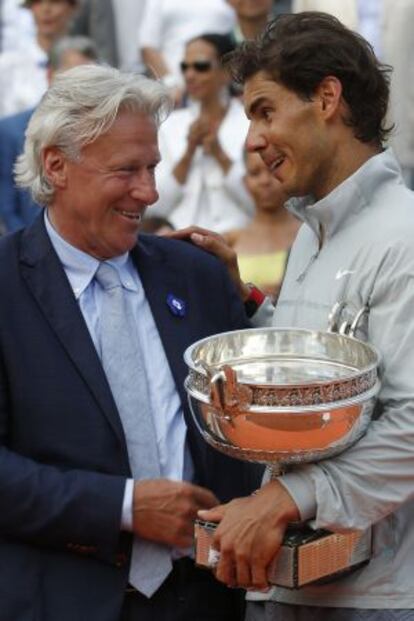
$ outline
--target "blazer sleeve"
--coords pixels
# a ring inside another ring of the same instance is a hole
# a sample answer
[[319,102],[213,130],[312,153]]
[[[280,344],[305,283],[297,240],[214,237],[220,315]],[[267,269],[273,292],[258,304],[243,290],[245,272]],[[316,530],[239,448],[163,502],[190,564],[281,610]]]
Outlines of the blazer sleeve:
[[[10,377],[6,373],[3,354],[0,363],[0,536],[38,546],[67,551],[82,549],[89,554],[109,563],[116,563],[122,540],[120,530],[122,505],[126,478],[78,468],[71,469],[50,463],[50,458],[41,463],[27,456],[30,449],[14,438],[19,436],[18,429],[23,417],[13,418],[11,412],[14,405],[11,401]],[[43,433],[49,433],[46,425]],[[14,395],[13,400],[19,399]]]

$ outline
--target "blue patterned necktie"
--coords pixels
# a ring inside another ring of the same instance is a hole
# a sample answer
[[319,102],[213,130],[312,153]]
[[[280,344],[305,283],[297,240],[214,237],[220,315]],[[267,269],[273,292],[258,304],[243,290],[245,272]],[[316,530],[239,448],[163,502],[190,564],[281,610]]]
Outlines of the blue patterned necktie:
[[[115,268],[104,262],[98,266],[95,278],[103,290],[100,320],[101,361],[120,416],[125,435],[131,470],[134,480],[161,478],[155,431],[149,404],[148,380],[142,361],[142,355],[136,326],[126,303],[119,275]],[[132,585],[149,598],[158,589],[172,569],[171,553],[168,547],[135,537],[133,545],[129,578]]]

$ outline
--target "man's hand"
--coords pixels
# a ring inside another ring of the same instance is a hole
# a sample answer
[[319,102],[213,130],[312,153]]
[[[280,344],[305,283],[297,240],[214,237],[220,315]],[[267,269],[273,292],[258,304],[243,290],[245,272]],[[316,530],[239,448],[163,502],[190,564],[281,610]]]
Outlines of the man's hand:
[[265,485],[253,496],[237,499],[208,511],[200,511],[198,515],[201,519],[219,523],[213,538],[213,547],[220,552],[220,559],[215,571],[216,578],[229,586],[236,586],[250,589],[261,590],[269,588],[267,573],[268,567],[279,551],[287,524],[300,519],[298,508],[285,488],[277,481],[271,481]]
[[228,272],[236,287],[243,302],[249,297],[250,291],[249,287],[241,280],[236,253],[221,235],[209,230],[196,226],[192,226],[180,230],[166,233],[165,236],[177,239],[181,239],[191,241],[196,245],[213,254],[223,262],[227,268]]
[[170,481],[166,479],[156,479],[139,481],[134,483],[133,505],[133,530],[135,534],[143,538],[176,547],[188,547],[193,544],[194,524],[199,509],[209,509],[217,505],[218,501],[212,492],[204,488],[185,482]]

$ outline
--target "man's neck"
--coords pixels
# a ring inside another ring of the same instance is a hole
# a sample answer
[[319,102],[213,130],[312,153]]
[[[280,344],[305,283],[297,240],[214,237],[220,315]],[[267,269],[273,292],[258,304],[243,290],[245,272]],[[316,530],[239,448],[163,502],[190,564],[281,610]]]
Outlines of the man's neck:
[[363,143],[355,138],[347,143],[345,142],[339,144],[333,157],[331,157],[331,164],[325,176],[325,179],[321,179],[317,189],[314,193],[315,200],[320,200],[329,194],[339,185],[352,175],[372,157],[379,154],[382,150],[379,146]]

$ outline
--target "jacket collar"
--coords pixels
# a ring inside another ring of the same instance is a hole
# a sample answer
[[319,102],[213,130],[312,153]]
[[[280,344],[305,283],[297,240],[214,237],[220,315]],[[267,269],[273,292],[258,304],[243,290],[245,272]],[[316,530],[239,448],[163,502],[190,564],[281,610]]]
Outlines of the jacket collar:
[[287,209],[307,224],[314,232],[319,239],[320,235],[321,225],[326,239],[332,237],[338,229],[342,229],[345,223],[356,215],[371,202],[376,192],[380,190],[383,184],[394,178],[398,182],[403,184],[400,168],[391,149],[387,149],[379,154],[372,157],[366,162],[352,175],[335,188],[332,192],[319,201],[315,202],[313,197],[293,198],[286,205]]

